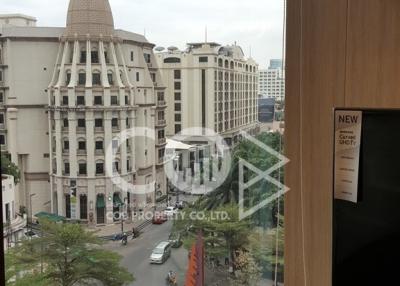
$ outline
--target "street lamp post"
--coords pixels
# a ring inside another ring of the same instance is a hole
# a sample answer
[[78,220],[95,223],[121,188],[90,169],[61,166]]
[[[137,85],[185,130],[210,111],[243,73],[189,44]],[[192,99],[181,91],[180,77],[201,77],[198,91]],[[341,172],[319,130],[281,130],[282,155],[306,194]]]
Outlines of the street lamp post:
[[[124,210],[123,208],[127,199],[127,196],[126,198],[125,196],[124,201],[121,205],[120,203],[120,214],[119,214],[121,222],[121,232],[123,235],[124,231],[124,215],[123,210]],[[121,213],[121,209],[122,207],[122,211]]]
[[33,216],[32,201],[32,197],[33,197],[37,194],[30,194],[30,203],[29,201],[30,205],[30,231],[32,232]]

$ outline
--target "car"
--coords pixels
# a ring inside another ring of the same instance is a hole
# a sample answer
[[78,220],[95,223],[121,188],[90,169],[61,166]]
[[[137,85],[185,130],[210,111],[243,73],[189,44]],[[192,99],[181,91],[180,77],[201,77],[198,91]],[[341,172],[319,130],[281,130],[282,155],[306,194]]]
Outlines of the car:
[[36,234],[36,233],[31,230],[30,230],[26,232],[25,231],[24,235],[26,239],[31,239],[40,237]]
[[178,211],[179,210],[175,207],[170,206],[168,207],[164,210],[164,214],[168,216],[172,216],[176,214]]
[[171,244],[172,248],[179,248],[183,243],[181,238],[181,234],[179,233],[171,233],[169,237],[169,241]]
[[185,208],[186,202],[182,201],[178,201],[174,204],[176,205],[174,206],[181,210]]
[[152,219],[152,223],[155,224],[162,224],[168,220],[167,215],[165,213],[159,212],[155,212]]
[[168,241],[164,241],[162,242],[161,242],[155,247],[150,256],[150,263],[155,264],[162,264],[170,257],[171,253],[171,243]]

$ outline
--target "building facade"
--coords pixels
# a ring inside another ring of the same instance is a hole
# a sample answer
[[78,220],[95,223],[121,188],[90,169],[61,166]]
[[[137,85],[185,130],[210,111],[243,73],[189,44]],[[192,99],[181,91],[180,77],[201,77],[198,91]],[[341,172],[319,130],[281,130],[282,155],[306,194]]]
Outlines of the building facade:
[[166,89],[167,112],[166,116],[168,124],[167,131],[167,136],[172,136],[188,128],[198,127],[210,129],[223,136],[227,142],[237,141],[239,130],[247,131],[253,133],[257,131],[258,111],[257,73],[258,69],[257,63],[251,59],[246,59],[241,48],[237,45],[227,46],[222,46],[216,43],[190,43],[184,52],[172,47],[165,52],[158,53],[157,57]]
[[274,60],[270,60],[270,64],[268,69],[262,70],[259,71],[259,93],[262,97],[273,98],[279,101],[284,101],[285,95],[285,79],[284,72],[282,68],[282,60],[272,59]]
[[4,227],[3,236],[4,250],[14,245],[24,234],[24,229],[26,225],[26,215],[22,216],[18,215],[19,211],[17,207],[15,192],[14,176],[12,176],[1,174],[2,192],[2,198],[3,220],[2,222]]
[[[117,218],[112,213],[123,211],[131,214],[136,210],[153,207],[157,197],[165,193],[166,187],[163,165],[165,138],[157,137],[166,125],[157,115],[165,109],[164,89],[152,49],[154,45],[148,42],[143,36],[114,28],[113,17],[108,0],[92,0],[88,1],[70,0],[66,28],[14,27],[3,27],[1,39],[5,71],[3,86],[3,103],[7,123],[3,147],[22,170],[23,177],[20,185],[21,205],[28,206],[31,199],[34,213],[45,210],[72,219],[86,221],[93,225],[113,222]],[[117,176],[134,185],[146,185],[146,194],[138,195],[123,190],[111,180]],[[147,128],[144,135],[123,140],[116,138],[121,132],[139,127]],[[106,156],[109,145],[113,156]],[[112,172],[107,172],[107,167],[112,165]]]

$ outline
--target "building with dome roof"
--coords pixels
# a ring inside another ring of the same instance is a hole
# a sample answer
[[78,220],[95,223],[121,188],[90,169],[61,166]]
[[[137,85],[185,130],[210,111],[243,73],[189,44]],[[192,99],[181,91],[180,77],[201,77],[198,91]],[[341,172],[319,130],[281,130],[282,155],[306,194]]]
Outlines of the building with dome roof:
[[[29,212],[34,214],[41,211],[51,212],[71,219],[87,222],[91,225],[111,223],[119,218],[118,213],[123,211],[131,216],[137,211],[153,207],[158,197],[162,197],[166,191],[166,181],[163,168],[165,144],[164,129],[166,125],[164,113],[165,108],[164,89],[153,51],[154,45],[143,36],[126,31],[115,29],[111,8],[108,0],[70,0],[65,28],[18,26],[4,26],[0,28],[0,121],[0,146],[21,169],[22,178],[18,188],[18,206],[33,207]],[[124,140],[118,137],[119,133],[136,128],[146,129],[145,134]],[[119,178],[134,186],[143,186],[144,191],[138,194],[134,188],[126,189],[115,183],[115,178]],[[107,155],[108,146],[112,152],[112,156]]]

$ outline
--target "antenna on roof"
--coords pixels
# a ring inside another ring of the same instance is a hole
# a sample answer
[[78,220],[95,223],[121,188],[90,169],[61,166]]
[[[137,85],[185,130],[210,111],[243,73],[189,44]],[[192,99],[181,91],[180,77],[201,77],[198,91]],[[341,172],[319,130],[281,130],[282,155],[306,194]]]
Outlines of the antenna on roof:
[[251,59],[252,55],[252,48],[250,44],[249,49],[249,56]]
[[207,26],[205,26],[205,43],[207,43],[207,42],[208,38],[207,40],[208,36],[208,33]]

